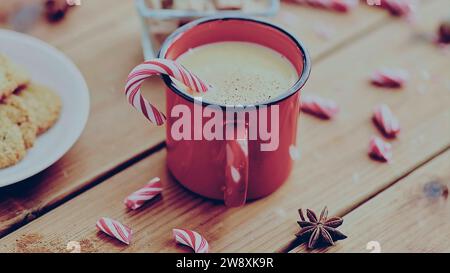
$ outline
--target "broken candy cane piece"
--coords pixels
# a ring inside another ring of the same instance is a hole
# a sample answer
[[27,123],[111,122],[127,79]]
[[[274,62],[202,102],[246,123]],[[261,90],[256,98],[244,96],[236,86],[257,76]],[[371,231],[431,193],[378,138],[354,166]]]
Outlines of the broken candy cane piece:
[[371,83],[376,86],[390,88],[400,88],[405,84],[408,79],[408,74],[405,70],[401,69],[394,69],[384,68],[379,70],[375,71],[371,78]]
[[316,96],[306,96],[306,95],[301,97],[301,109],[303,112],[311,114],[324,119],[330,119],[334,117],[339,111],[339,107],[334,101]]
[[393,15],[395,16],[399,16],[412,17],[416,10],[417,1],[413,0],[380,0],[378,5],[373,5],[384,9],[388,11]]
[[390,109],[386,104],[382,104],[377,106],[374,110],[373,120],[376,125],[385,136],[391,138],[395,138],[400,132],[400,127],[398,119],[396,118]]
[[173,229],[173,235],[176,241],[177,242],[184,245],[191,247],[194,251],[196,253],[208,253],[209,249],[209,247],[208,243],[204,237],[203,237],[198,233],[194,231],[186,229]]
[[438,33],[438,37],[437,39],[438,43],[446,44],[450,44],[450,19],[449,19],[445,21],[439,26]]
[[313,7],[326,9],[338,12],[348,12],[359,4],[358,0],[294,0],[294,2],[299,4],[306,5]]
[[392,158],[392,147],[390,143],[384,142],[381,138],[374,136],[373,136],[370,141],[369,146],[369,156],[374,159],[385,162],[391,162]]
[[152,199],[156,196],[162,192],[162,188],[161,181],[159,177],[155,177],[146,185],[142,188],[136,191],[130,195],[124,200],[124,204],[129,208],[133,210],[137,209],[143,205],[146,202]]
[[133,232],[132,232],[131,228],[128,227],[115,220],[106,217],[102,217],[97,221],[96,225],[99,230],[105,233],[110,236],[115,238],[128,245],[130,244]]

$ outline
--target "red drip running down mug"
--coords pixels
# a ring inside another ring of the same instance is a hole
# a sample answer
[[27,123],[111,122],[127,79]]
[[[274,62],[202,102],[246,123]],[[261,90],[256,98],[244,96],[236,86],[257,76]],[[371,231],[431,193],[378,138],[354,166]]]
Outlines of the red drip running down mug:
[[[164,75],[162,77],[166,85],[167,141],[167,164],[169,170],[179,183],[194,193],[213,199],[224,200],[226,205],[232,207],[243,205],[248,200],[264,197],[279,188],[287,179],[291,171],[294,159],[292,155],[296,145],[300,98],[300,90],[308,79],[311,67],[309,56],[303,44],[291,34],[279,27],[265,21],[244,17],[225,17],[210,17],[194,21],[178,29],[164,42],[158,56],[159,59],[175,60],[184,53],[193,48],[212,43],[230,41],[249,42],[267,47],[281,54],[291,63],[297,72],[298,78],[293,86],[280,95],[265,102],[257,104],[253,107],[239,106],[231,107],[235,113],[231,115],[226,113],[231,106],[198,100],[178,87],[171,77]],[[203,138],[199,140],[195,136],[196,132],[191,132],[191,138],[181,139],[172,135],[172,128],[179,118],[179,115],[172,115],[172,111],[179,106],[194,114],[189,118],[192,124],[200,123],[200,127],[192,125],[193,130],[201,128],[213,118],[220,116],[223,127],[223,138],[210,140]],[[268,141],[257,133],[255,138],[248,138],[254,128],[258,133],[261,126],[267,129],[278,128],[277,149],[269,150],[260,149]],[[196,115],[209,107],[222,112],[223,115]],[[142,98],[135,105],[139,108],[145,104],[156,113],[161,113]],[[153,122],[160,124],[164,122],[165,116],[161,114],[155,116]],[[256,128],[249,125],[251,117],[258,117]],[[133,82],[127,84],[127,89],[133,89]],[[187,71],[183,71],[181,77],[185,78]],[[162,66],[169,70],[175,67]],[[148,114],[144,109],[143,114],[148,118]],[[278,108],[272,113],[272,108]]]

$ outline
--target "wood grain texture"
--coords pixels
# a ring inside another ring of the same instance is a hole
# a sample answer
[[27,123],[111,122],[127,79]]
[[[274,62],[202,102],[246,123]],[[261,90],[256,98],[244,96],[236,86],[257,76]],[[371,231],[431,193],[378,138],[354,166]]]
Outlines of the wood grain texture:
[[[69,56],[78,66],[86,78],[91,92],[91,112],[87,128],[75,147],[58,162],[42,173],[22,183],[0,190],[0,236],[10,230],[22,225],[95,184],[125,163],[148,151],[156,145],[164,141],[164,130],[150,125],[126,103],[122,91],[126,77],[131,68],[142,60],[139,23],[134,10],[133,1],[113,0],[88,1],[70,11],[64,21],[50,25],[43,21],[39,22],[31,33],[57,47]],[[281,12],[276,20],[287,26],[302,38],[311,50],[313,59],[317,59],[355,37],[363,35],[372,27],[377,27],[387,17],[384,13],[371,10],[365,6],[348,15],[336,14],[289,4],[283,4]],[[157,105],[164,108],[163,84],[156,79],[149,81],[145,94]],[[335,34],[328,40],[320,40],[314,29],[318,22],[326,22],[333,27]]]
[[[69,240],[83,240],[87,246],[85,251],[167,252],[190,251],[176,246],[172,240],[170,230],[175,227],[190,228],[198,231],[208,239],[213,252],[268,252],[284,250],[292,243],[297,229],[297,208],[304,207],[319,210],[327,204],[331,214],[343,215],[449,146],[450,142],[450,110],[448,74],[450,60],[430,42],[415,38],[417,34],[409,25],[399,21],[393,21],[369,36],[346,47],[316,65],[306,91],[333,98],[342,106],[342,112],[336,121],[330,122],[321,121],[306,115],[301,115],[299,141],[302,148],[302,158],[297,164],[290,178],[282,188],[266,198],[252,202],[240,209],[226,209],[222,204],[203,199],[183,189],[167,173],[165,166],[165,151],[158,152],[20,229],[0,240],[0,251],[23,251],[23,242],[29,235],[41,238],[36,245],[29,246],[27,250],[43,248],[47,251],[61,251]],[[394,162],[389,165],[372,161],[366,156],[369,136],[378,133],[370,121],[373,106],[382,102],[388,103],[400,119],[403,130],[398,140],[392,142],[394,149]],[[368,83],[368,76],[374,69],[384,65],[401,66],[409,69],[412,77],[405,90],[392,91],[373,88]],[[127,212],[121,201],[127,194],[138,188],[154,176],[161,176],[165,188],[162,198],[153,201],[137,212]],[[136,234],[134,241],[128,248],[98,233],[94,226],[97,219],[102,216],[113,217],[132,227]],[[440,18],[445,16],[450,4],[447,0],[438,0],[422,10],[422,17],[416,29],[432,33]],[[426,80],[422,74],[428,74],[433,78]],[[419,64],[416,60],[427,60]]]
[[[378,195],[360,207],[344,217],[345,224],[341,230],[349,237],[345,241],[338,243],[335,247],[326,249],[322,251],[337,252],[370,252],[376,249],[367,246],[379,244],[381,252],[441,252],[448,253],[450,249],[450,218],[450,200],[445,195],[445,189],[450,188],[450,152],[449,150],[432,161]],[[301,252],[305,250],[303,246],[293,250],[293,252]],[[434,190],[430,190],[431,185],[435,185]]]

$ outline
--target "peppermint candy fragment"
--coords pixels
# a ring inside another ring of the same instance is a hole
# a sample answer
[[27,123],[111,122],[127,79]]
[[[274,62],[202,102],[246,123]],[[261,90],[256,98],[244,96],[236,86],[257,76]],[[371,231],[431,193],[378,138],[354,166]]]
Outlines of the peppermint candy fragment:
[[205,238],[198,233],[194,231],[186,229],[173,229],[173,235],[176,241],[177,242],[184,245],[188,246],[193,249],[195,253],[208,253],[209,251],[209,245]]
[[339,108],[337,104],[332,100],[323,98],[316,96],[301,96],[301,110],[306,113],[314,115],[320,118],[326,119],[330,119],[336,116],[339,112]]
[[99,230],[112,237],[115,238],[128,245],[130,244],[133,232],[130,228],[126,226],[115,220],[106,217],[102,217],[97,221],[96,226]]
[[371,77],[371,83],[376,86],[388,88],[400,88],[404,86],[407,81],[409,77],[408,73],[405,70],[401,69],[384,68],[379,70],[375,71]]
[[400,127],[398,119],[396,118],[390,109],[386,104],[382,104],[377,106],[374,110],[373,120],[375,124],[382,133],[387,137],[391,138],[395,138],[400,132]]
[[359,4],[357,0],[294,0],[294,2],[303,5],[330,10],[338,12],[348,12],[354,8]]
[[374,159],[377,160],[390,163],[392,159],[392,147],[390,143],[384,142],[381,138],[374,136],[373,136],[370,141],[369,146],[369,156]]
[[438,43],[445,44],[450,44],[450,19],[448,19],[440,24],[438,31],[438,37],[437,39]]
[[137,209],[143,205],[146,202],[152,199],[156,196],[160,194],[162,191],[162,186],[161,181],[159,177],[155,177],[146,185],[142,188],[129,195],[129,196],[125,198],[124,203],[127,207],[133,210]]
[[400,16],[411,17],[415,14],[417,2],[413,0],[379,0],[379,4],[373,6],[377,6],[384,9],[388,11],[393,15],[396,16]]

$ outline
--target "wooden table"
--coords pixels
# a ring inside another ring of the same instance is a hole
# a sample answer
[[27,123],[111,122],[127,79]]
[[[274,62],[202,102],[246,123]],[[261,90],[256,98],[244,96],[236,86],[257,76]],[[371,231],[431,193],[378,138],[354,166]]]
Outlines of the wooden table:
[[[305,247],[296,242],[294,234],[299,230],[297,208],[311,208],[317,211],[328,205],[331,214],[344,217],[342,230],[349,238],[321,251],[340,252],[369,252],[367,243],[381,246],[381,252],[450,252],[450,201],[442,197],[429,198],[424,193],[424,187],[433,181],[450,187],[450,55],[425,39],[423,33],[434,33],[439,22],[448,15],[450,4],[448,0],[423,1],[417,24],[413,26],[376,8],[362,6],[345,15],[283,3],[282,9],[274,20],[299,36],[309,48],[313,61],[312,75],[303,92],[334,98],[343,109],[336,120],[328,122],[301,114],[299,130],[301,156],[286,184],[269,197],[248,203],[245,207],[228,209],[220,203],[204,199],[185,190],[168,174],[165,164],[166,155],[164,129],[151,126],[126,104],[122,90],[127,73],[142,60],[139,24],[132,1],[114,0],[84,1],[81,6],[71,11],[63,22],[53,26],[41,21],[30,33],[57,47],[74,60],[85,76],[91,91],[92,108],[89,122],[83,136],[65,157],[42,173],[26,181],[0,190],[0,252],[65,252],[68,241],[80,241],[82,252],[190,252],[187,248],[177,246],[172,239],[171,229],[177,227],[194,229],[206,237],[213,252],[305,252]],[[402,132],[398,140],[392,141],[395,159],[391,165],[369,160],[366,150],[370,136],[378,133],[370,120],[373,107],[382,102],[387,103],[401,120]],[[367,83],[371,71],[383,66],[404,67],[410,72],[411,78],[405,90],[393,91],[374,88]],[[122,203],[123,198],[155,176],[161,177],[164,187],[163,195],[136,211],[128,212]],[[102,216],[115,218],[132,227],[135,233],[132,245],[126,246],[98,232],[94,223]],[[153,79],[146,87],[146,93],[163,108],[164,102],[163,83]],[[334,32],[326,39],[317,34],[317,28],[330,27]]]

